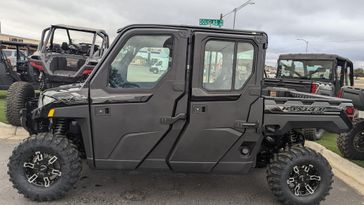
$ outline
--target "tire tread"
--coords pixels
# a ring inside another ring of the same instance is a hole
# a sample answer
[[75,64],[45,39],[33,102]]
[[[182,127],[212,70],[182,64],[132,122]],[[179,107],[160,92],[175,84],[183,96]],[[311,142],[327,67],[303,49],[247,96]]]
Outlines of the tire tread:
[[[33,135],[29,137],[18,145],[13,151],[8,164],[8,174],[10,177],[10,182],[12,182],[14,188],[18,190],[18,193],[23,194],[27,198],[31,200],[40,202],[45,201],[50,201],[59,199],[63,197],[75,184],[78,180],[82,169],[82,165],[80,156],[78,151],[71,141],[64,136],[56,135],[49,133],[41,133],[37,135]],[[21,160],[23,151],[30,148],[35,144],[51,146],[57,150],[57,152],[61,153],[64,160],[69,164],[68,169],[69,167],[68,175],[62,176],[67,179],[62,181],[62,182],[58,189],[46,194],[30,192],[25,189],[17,179],[17,172],[18,160]]]

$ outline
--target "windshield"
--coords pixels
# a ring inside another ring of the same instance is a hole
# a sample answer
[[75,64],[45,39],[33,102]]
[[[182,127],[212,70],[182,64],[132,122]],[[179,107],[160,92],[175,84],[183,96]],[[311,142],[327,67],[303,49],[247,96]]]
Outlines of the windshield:
[[286,78],[310,79],[315,79],[328,80],[332,79],[333,61],[325,60],[279,60],[278,67],[277,77]]

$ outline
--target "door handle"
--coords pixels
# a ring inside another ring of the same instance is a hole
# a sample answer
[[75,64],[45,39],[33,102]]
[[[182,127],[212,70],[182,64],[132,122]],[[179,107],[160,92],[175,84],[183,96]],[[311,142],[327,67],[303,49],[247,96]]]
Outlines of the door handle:
[[235,129],[236,128],[243,129],[257,129],[259,125],[259,122],[248,122],[240,120],[236,120],[234,124]]
[[186,114],[184,113],[180,113],[175,116],[173,117],[161,117],[160,119],[160,123],[163,124],[173,124],[179,120],[185,120],[186,118]]

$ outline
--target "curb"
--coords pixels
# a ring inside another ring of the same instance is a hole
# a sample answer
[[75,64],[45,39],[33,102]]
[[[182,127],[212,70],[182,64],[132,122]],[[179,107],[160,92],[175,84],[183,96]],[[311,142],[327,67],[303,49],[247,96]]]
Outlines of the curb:
[[335,153],[329,150],[323,146],[317,143],[310,141],[306,141],[305,145],[310,148],[322,154],[329,162],[333,169],[334,175],[342,180],[351,187],[356,190],[362,195],[364,196],[364,168],[361,167],[355,164]]
[[0,139],[15,140],[21,140],[27,137],[29,134],[26,130],[21,127],[18,127],[14,126],[4,123],[0,122]]

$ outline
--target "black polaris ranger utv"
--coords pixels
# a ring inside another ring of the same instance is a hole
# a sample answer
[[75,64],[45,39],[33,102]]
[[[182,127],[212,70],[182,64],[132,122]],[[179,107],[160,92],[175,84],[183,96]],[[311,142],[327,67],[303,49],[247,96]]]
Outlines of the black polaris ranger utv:
[[[267,88],[262,90],[261,85],[263,78],[265,55],[268,43],[267,34],[260,32],[168,25],[133,25],[121,29],[110,49],[83,84],[57,87],[47,90],[40,95],[38,100],[30,101],[22,112],[22,124],[32,135],[16,147],[8,163],[10,179],[16,189],[26,197],[36,201],[48,201],[60,198],[78,181],[81,170],[81,156],[84,156],[89,166],[96,169],[143,170],[159,171],[242,174],[253,171],[255,167],[268,165],[267,177],[269,186],[281,202],[287,204],[317,204],[324,199],[330,190],[333,178],[330,165],[321,155],[303,146],[305,140],[299,129],[310,127],[323,128],[336,133],[347,132],[352,126],[346,111],[353,107],[350,100],[319,96],[285,89]],[[153,73],[149,71],[149,67],[143,64],[143,51],[153,48],[160,51],[169,63],[165,65],[165,72]]]
[[[29,58],[30,64],[33,67],[37,74],[35,78],[40,84],[39,89],[42,90],[62,85],[81,82],[85,80],[108,48],[109,44],[108,36],[104,30],[71,26],[67,25],[53,25],[43,30],[40,43],[36,52]],[[7,119],[9,123],[16,126],[20,126],[19,115],[20,109],[24,108],[25,102],[34,97],[34,92],[31,91],[32,84],[24,82],[16,82],[8,89],[7,115]]]
[[[297,90],[298,91],[323,95],[328,96],[339,96],[341,87],[346,86],[353,86],[354,82],[353,75],[353,63],[348,59],[337,55],[329,54],[283,54],[279,56],[277,64],[277,72],[275,78],[268,78],[264,80],[264,86],[270,86],[283,87]],[[304,134],[307,139],[312,140],[319,140],[325,131],[322,129],[305,129]]]

